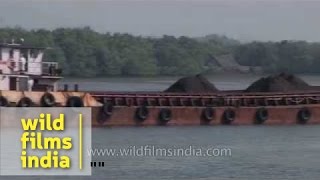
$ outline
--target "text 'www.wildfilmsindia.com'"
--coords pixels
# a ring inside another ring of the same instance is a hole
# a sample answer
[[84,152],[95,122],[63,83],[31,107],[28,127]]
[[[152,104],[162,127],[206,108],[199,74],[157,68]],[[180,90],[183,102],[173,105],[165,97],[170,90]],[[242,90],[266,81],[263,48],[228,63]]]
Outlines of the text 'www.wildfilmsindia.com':
[[87,150],[88,156],[97,157],[105,157],[103,156],[110,157],[194,157],[231,157],[233,151],[229,148],[216,148],[212,147],[206,148],[200,148],[192,146],[175,148],[160,147],[156,146],[144,145],[146,146],[131,146],[124,148],[95,148]]

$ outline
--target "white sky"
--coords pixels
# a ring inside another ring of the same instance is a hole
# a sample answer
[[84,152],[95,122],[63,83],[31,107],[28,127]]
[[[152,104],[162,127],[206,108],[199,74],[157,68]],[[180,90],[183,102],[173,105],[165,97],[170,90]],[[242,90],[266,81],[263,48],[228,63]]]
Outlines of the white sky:
[[184,35],[194,37],[217,33],[241,40],[275,40],[292,39],[297,40],[320,41],[320,1],[296,0],[273,0],[269,1],[255,0],[203,0],[199,1],[181,0],[180,1],[142,0],[138,1],[134,0],[103,1],[105,0],[0,0],[0,26],[21,26],[29,29],[34,28],[45,28],[91,26],[95,30],[102,32],[127,32],[135,35],[154,36],[160,36],[164,34],[179,36]]

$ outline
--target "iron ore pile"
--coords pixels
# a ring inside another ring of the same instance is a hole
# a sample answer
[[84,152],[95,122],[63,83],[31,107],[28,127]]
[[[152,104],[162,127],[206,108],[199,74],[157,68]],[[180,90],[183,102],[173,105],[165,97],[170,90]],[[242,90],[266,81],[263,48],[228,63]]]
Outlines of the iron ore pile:
[[311,86],[301,79],[291,74],[281,73],[279,74],[270,76],[262,78],[256,81],[249,86],[245,91],[248,92],[281,92],[296,91],[307,90],[311,90],[312,86]]
[[[283,73],[278,74],[265,77],[261,78],[250,85],[244,92],[282,92],[295,91],[312,90],[313,86],[311,86],[301,79],[291,74]],[[165,92],[184,93],[216,93],[220,91],[202,75],[198,73],[198,75],[186,77],[180,79],[168,88]]]
[[220,91],[203,76],[199,74],[198,75],[186,77],[180,79],[168,88],[165,92],[170,92],[189,93],[212,93]]

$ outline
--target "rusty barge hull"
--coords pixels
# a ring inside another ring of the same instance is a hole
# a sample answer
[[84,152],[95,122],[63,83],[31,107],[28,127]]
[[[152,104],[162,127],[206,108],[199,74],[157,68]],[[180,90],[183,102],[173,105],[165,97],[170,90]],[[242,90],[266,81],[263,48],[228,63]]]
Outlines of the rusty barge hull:
[[[215,108],[215,118],[208,122],[204,121],[202,118],[202,112],[204,108],[198,107],[169,107],[172,111],[172,119],[165,124],[162,124],[159,120],[159,113],[162,108],[169,108],[167,107],[150,107],[149,111],[149,115],[147,119],[142,122],[135,118],[135,114],[137,107],[115,107],[112,116],[104,120],[99,120],[99,108],[93,108],[93,116],[94,114],[92,125],[95,127],[120,126],[144,126],[167,125],[220,125],[225,124],[223,121],[223,115],[225,110],[231,107],[219,107]],[[278,125],[301,124],[296,116],[301,108],[305,108],[306,106],[301,107],[293,106],[283,106],[281,107],[265,107],[269,112],[269,118],[262,124],[269,125]],[[235,111],[236,116],[233,122],[228,125],[250,125],[257,124],[255,116],[257,108],[251,107],[244,107],[234,108],[232,107]],[[320,124],[320,105],[315,106],[309,106],[310,111],[312,114],[312,116],[308,122],[303,124]]]
[[[131,93],[102,92],[90,93],[93,97],[104,105],[101,107],[93,107],[93,114],[92,123],[94,127],[123,126],[142,126],[171,125],[233,125],[251,125],[255,124],[274,125],[305,124],[320,124],[320,91],[316,91],[283,93],[246,93],[239,91],[232,91],[228,92],[211,94],[192,94],[147,92]],[[163,119],[163,110],[165,115],[170,116]]]

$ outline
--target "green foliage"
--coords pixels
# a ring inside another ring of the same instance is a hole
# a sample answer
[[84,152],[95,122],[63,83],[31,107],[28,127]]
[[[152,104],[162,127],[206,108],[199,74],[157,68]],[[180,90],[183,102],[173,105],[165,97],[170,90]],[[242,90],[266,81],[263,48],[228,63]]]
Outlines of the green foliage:
[[319,67],[320,59],[320,47],[318,43],[309,43],[302,41],[282,41],[280,42],[255,42],[239,45],[234,51],[234,55],[236,59],[241,65],[254,66],[261,66],[265,72],[279,72],[284,71],[292,73],[319,73],[320,71]]
[[59,28],[51,31],[42,29],[28,31],[18,27],[15,28],[0,28],[0,40],[8,43],[15,39],[16,42],[23,38],[26,45],[50,47],[46,52],[44,59],[47,61],[58,61],[63,70],[64,75],[71,76],[87,77],[104,76],[134,76],[167,75],[186,75],[199,73],[215,67],[207,66],[206,63],[214,56],[224,54],[232,53],[238,62],[242,65],[251,66],[261,66],[265,72],[269,72],[288,71],[294,73],[320,73],[320,43],[309,43],[301,41],[259,42],[254,42],[243,44],[237,41],[224,36],[214,35],[210,35],[199,38],[164,36],[160,38],[150,38],[117,33],[113,34],[107,33],[98,33],[92,30],[88,27],[80,28]]

